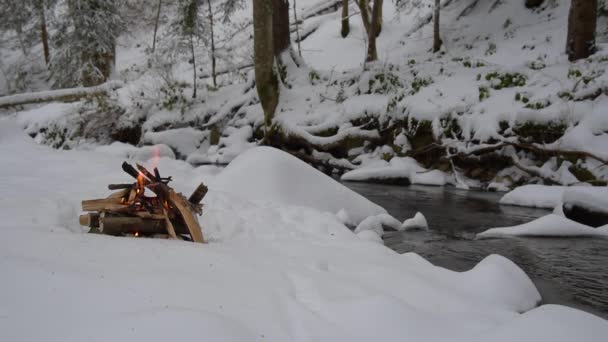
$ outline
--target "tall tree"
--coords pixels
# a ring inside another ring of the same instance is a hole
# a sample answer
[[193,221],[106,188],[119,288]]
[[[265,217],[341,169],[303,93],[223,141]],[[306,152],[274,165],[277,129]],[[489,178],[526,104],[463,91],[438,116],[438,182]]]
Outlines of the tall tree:
[[374,0],[372,12],[372,19],[370,23],[370,30],[368,33],[368,49],[366,58],[366,62],[370,62],[378,60],[376,43],[377,37],[381,28],[381,21],[383,0]]
[[199,17],[199,0],[181,0],[180,4],[177,24],[181,32],[181,37],[184,41],[191,56],[191,62],[193,66],[193,89],[192,98],[197,98],[197,69],[195,49],[195,43],[202,32],[202,23]]
[[440,0],[435,0],[434,13],[434,30],[433,47],[433,51],[434,53],[439,51],[441,47],[442,43],[440,36]]
[[273,26],[273,44],[275,56],[278,57],[291,46],[290,36],[289,15],[289,4],[288,0],[272,0],[273,4],[272,14]]
[[588,57],[596,51],[595,39],[597,18],[597,0],[572,0],[568,20],[568,31],[566,48],[566,52],[570,61],[574,61]]
[[342,0],[342,8],[341,29],[341,35],[344,39],[345,38],[347,37],[350,31],[349,18],[349,0]]
[[207,0],[208,8],[208,20],[209,20],[211,52],[210,54],[211,60],[211,64],[212,72],[211,70],[213,86],[217,87],[216,61],[216,52],[214,32],[214,15],[211,3],[211,0]]
[[282,70],[283,58],[293,57],[284,53],[291,50],[291,45],[289,23],[289,2],[285,0],[253,0],[254,42],[254,65],[256,80],[256,86],[259,98],[264,111],[265,133],[266,143],[272,144],[274,137],[273,119],[279,100],[279,76],[275,66]]
[[51,61],[50,67],[56,86],[62,87],[79,85],[92,86],[105,82],[113,71],[116,55],[116,40],[126,26],[119,12],[117,0],[67,0],[68,11],[61,22],[54,39],[54,43],[57,48]]
[[161,12],[163,0],[158,0],[157,10],[155,18],[154,28],[153,37],[152,52],[154,52],[156,47],[157,34],[159,25],[159,23]]
[[275,110],[278,104],[279,91],[278,80],[274,67],[274,56],[275,54],[273,24],[273,0],[253,0],[254,51],[254,66],[257,92],[264,112],[264,120],[267,137],[271,128]]
[[365,61],[369,62],[377,60],[377,53],[376,40],[380,33],[382,26],[382,12],[383,0],[374,0],[371,12],[369,6],[369,0],[355,0],[355,2],[359,8],[363,24],[368,37],[367,52]]

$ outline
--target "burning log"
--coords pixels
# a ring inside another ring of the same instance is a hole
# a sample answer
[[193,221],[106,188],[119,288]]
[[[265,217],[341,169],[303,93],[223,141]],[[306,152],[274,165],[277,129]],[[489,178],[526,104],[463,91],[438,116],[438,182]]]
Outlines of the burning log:
[[[89,213],[80,216],[79,220],[81,225],[90,227],[92,232],[110,235],[122,235],[151,236],[161,234],[166,234],[173,239],[181,239],[187,234],[192,241],[201,243],[205,242],[196,214],[202,214],[202,206],[200,202],[207,192],[207,188],[202,182],[188,199],[167,185],[173,179],[161,177],[159,171],[155,168],[153,173],[137,163],[136,168],[125,162],[123,162],[122,169],[137,180],[133,184],[111,184],[107,186],[111,190],[118,190],[105,199],[82,200],[82,208]],[[152,192],[157,196],[153,197],[145,196],[146,189]]]

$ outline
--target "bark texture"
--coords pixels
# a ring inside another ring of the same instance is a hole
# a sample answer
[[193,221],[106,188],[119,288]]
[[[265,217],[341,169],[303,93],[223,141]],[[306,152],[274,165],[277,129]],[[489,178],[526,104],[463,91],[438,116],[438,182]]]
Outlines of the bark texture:
[[272,0],[273,6],[272,14],[273,28],[273,37],[274,55],[278,57],[286,50],[290,47],[291,42],[290,39],[289,16],[289,2],[286,0]]
[[379,33],[380,25],[381,17],[382,13],[381,9],[383,4],[383,0],[375,0],[373,6],[372,13],[372,17],[370,25],[370,30],[368,33],[368,49],[366,58],[366,62],[376,61],[378,58],[377,53],[376,40]]
[[434,30],[433,47],[433,51],[434,53],[439,51],[441,47],[442,43],[440,36],[440,0],[435,0],[434,17]]
[[342,9],[341,30],[341,37],[346,38],[350,32],[349,17],[349,0],[342,0]]
[[568,20],[568,34],[567,39],[566,52],[570,61],[574,61],[588,57],[596,51],[595,40],[597,17],[597,0],[572,0]]
[[264,113],[264,119],[266,130],[266,135],[270,132],[274,115],[278,102],[279,92],[277,76],[274,71],[274,56],[275,54],[273,24],[273,2],[278,0],[253,0],[254,51],[254,66],[257,90]]
[[213,12],[211,2],[211,0],[207,0],[209,15],[210,28],[211,52],[211,64],[212,72],[211,70],[213,85],[215,87],[217,87],[216,61],[215,50],[214,24]]

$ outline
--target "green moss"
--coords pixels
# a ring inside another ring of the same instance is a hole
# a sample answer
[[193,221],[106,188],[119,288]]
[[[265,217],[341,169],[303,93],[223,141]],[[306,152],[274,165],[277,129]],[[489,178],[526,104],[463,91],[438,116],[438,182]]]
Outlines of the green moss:
[[568,126],[565,123],[559,122],[541,123],[529,122],[524,122],[526,123],[519,124],[513,127],[513,131],[520,137],[535,143],[550,143],[554,142],[563,136]]
[[579,181],[584,182],[592,182],[596,181],[596,177],[587,169],[583,167],[576,165],[570,165],[569,170]]
[[[485,80],[492,82],[491,88],[499,90],[505,88],[520,87],[525,85],[527,80],[526,76],[520,73],[506,73],[492,72],[485,75]],[[495,82],[495,80],[499,80],[499,82]]]
[[488,88],[484,86],[481,86],[477,89],[479,89],[479,101],[483,101],[485,99],[490,97],[490,93]]

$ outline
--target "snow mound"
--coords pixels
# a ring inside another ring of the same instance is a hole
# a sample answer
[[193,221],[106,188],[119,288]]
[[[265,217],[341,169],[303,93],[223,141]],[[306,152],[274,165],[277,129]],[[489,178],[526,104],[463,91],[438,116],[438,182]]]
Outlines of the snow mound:
[[367,217],[387,213],[384,209],[368,200],[305,163],[283,151],[269,147],[256,147],[245,152],[232,161],[226,169],[218,175],[214,182],[210,185],[212,189],[226,192],[251,201],[265,201],[288,205],[310,207],[321,211],[335,214],[344,209],[348,213],[353,224],[358,224]]
[[608,237],[608,227],[593,228],[576,222],[559,215],[551,214],[524,224],[510,227],[498,228],[491,228],[481,233],[477,234],[477,238],[488,238],[510,236],[535,236],[558,237],[589,236],[601,236]]
[[428,230],[428,224],[426,219],[422,213],[418,212],[417,212],[413,218],[408,219],[403,222],[402,227],[403,230],[407,230],[420,229]]

